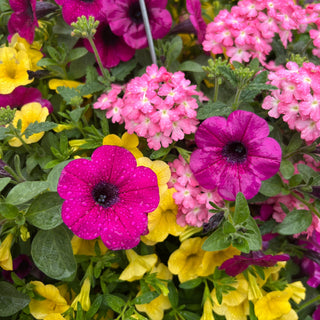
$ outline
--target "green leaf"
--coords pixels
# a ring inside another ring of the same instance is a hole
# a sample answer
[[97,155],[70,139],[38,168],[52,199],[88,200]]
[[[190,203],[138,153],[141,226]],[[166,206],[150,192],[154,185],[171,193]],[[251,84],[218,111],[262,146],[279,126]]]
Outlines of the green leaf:
[[289,187],[295,187],[301,184],[302,180],[303,180],[301,175],[300,174],[296,174],[292,176],[289,180]]
[[206,103],[205,103],[198,109],[197,114],[197,119],[202,120],[206,119],[213,116],[228,116],[232,111],[232,110],[231,106],[227,106],[225,103],[218,101],[217,102],[211,103],[210,102]]
[[300,136],[300,134],[301,133],[297,132],[293,134],[290,140],[288,145],[285,149],[285,154],[291,153],[294,152],[300,148],[303,143],[303,141]]
[[27,221],[34,226],[40,229],[45,230],[49,230],[54,228],[58,226],[63,222],[61,218],[61,208],[63,201],[59,195],[55,192],[47,192],[37,197],[31,204],[26,214]]
[[178,291],[176,287],[172,281],[170,281],[168,282],[168,286],[169,292],[168,297],[172,307],[175,308],[177,308],[179,304],[179,296]]
[[37,62],[37,66],[42,67],[52,66],[56,65],[56,63],[53,59],[49,58],[43,58]]
[[12,188],[8,194],[6,199],[6,203],[9,203],[14,205],[18,205],[26,202],[32,199],[44,191],[48,189],[49,185],[46,181],[27,181],[20,183],[13,188]]
[[123,62],[118,65],[118,66],[111,69],[112,76],[114,76],[117,80],[122,81],[125,79],[136,66],[137,65],[137,61],[136,59],[132,59],[127,62]]
[[2,178],[0,178],[0,192],[10,183],[11,179],[12,178],[6,177]]
[[170,149],[171,148],[163,148],[163,147],[158,150],[152,152],[150,156],[150,159],[153,160],[161,158],[165,156],[169,153]]
[[282,181],[278,174],[274,176],[267,180],[262,181],[260,190],[258,191],[262,194],[266,196],[270,197],[278,195],[281,191],[282,187]]
[[142,294],[143,295],[138,296],[132,300],[132,304],[147,304],[151,302],[153,300],[159,296],[159,293],[155,291],[149,291]]
[[237,87],[238,83],[238,81],[236,75],[234,71],[229,68],[231,67],[223,66],[219,66],[218,68],[222,76],[227,80],[228,80],[233,87]]
[[58,280],[64,280],[72,278],[76,274],[77,265],[73,253],[69,236],[63,225],[51,230],[39,230],[32,242],[31,251],[32,259],[38,268],[49,277]]
[[50,191],[52,191],[56,192],[57,190],[57,185],[62,171],[65,166],[71,161],[73,161],[72,159],[70,160],[68,160],[61,162],[54,167],[50,172],[47,178],[48,187]]
[[236,230],[234,226],[228,221],[225,221],[223,224],[223,230],[224,234],[230,234],[236,232]]
[[88,53],[88,50],[86,48],[82,47],[76,47],[78,48],[73,48],[69,53],[68,58],[68,62],[70,62],[78,59],[82,57]]
[[79,89],[81,97],[82,96],[86,96],[94,93],[97,92],[101,91],[105,89],[105,86],[102,84],[96,81],[91,81],[93,82],[88,82],[83,85],[80,85],[76,88]]
[[235,210],[232,216],[234,224],[236,225],[240,224],[246,220],[247,220],[250,215],[250,211],[248,206],[247,201],[243,194],[240,192],[238,192],[236,196],[235,209]]
[[[248,243],[249,247],[249,249],[253,251],[260,250],[261,250],[262,244],[262,239],[260,230],[255,220],[250,216],[248,218],[242,225],[245,230],[242,234],[242,237],[245,238]],[[239,233],[239,229],[237,232]]]
[[10,129],[6,127],[2,126],[0,128],[0,140],[1,140],[5,139],[10,132]]
[[201,64],[199,64],[193,61],[191,61],[187,60],[189,61],[185,61],[179,65],[179,70],[183,71],[198,72],[204,72],[203,68],[202,68]]
[[67,104],[71,104],[74,98],[76,98],[80,99],[81,97],[80,93],[77,89],[73,88],[66,87],[62,86],[57,87],[58,94],[60,94]]
[[0,203],[0,216],[4,217],[6,219],[10,220],[14,219],[18,216],[19,212],[19,209],[15,206],[11,204],[7,203]]
[[1,317],[8,317],[13,315],[24,308],[25,307],[29,304],[30,300],[29,296],[23,293],[18,291],[13,285],[7,282],[1,281],[0,284],[0,313]]
[[189,311],[183,310],[178,313],[184,318],[182,319],[189,320],[200,320],[201,316],[197,314]]
[[179,284],[179,287],[183,289],[192,289],[198,286],[202,283],[202,279],[200,278],[194,278],[196,279],[189,280],[185,282]]
[[236,237],[236,238],[232,240],[232,245],[236,248],[242,252],[247,253],[251,252],[250,251],[250,248],[247,240],[242,237]]
[[44,132],[51,130],[56,127],[57,127],[57,124],[53,122],[46,121],[44,122],[40,122],[40,124],[37,120],[36,122],[30,123],[26,129],[23,133],[24,134],[26,138],[28,138],[32,135],[37,133]]
[[283,221],[275,227],[275,232],[277,232],[284,235],[291,235],[303,232],[304,231],[311,225],[312,221],[312,212],[307,210],[299,210],[295,209],[293,210],[287,214]]
[[294,175],[294,170],[295,170],[294,166],[291,161],[285,159],[283,160],[282,161],[280,167],[280,171],[284,178],[288,180],[289,179]]
[[125,301],[121,298],[115,295],[109,294],[104,294],[103,297],[103,299],[111,309],[118,313],[120,313],[122,309],[122,307],[125,305]]
[[231,243],[231,240],[226,236],[221,228],[219,228],[214,232],[207,238],[202,246],[202,249],[206,251],[217,251],[225,249],[229,247]]
[[167,63],[169,66],[178,58],[182,50],[183,46],[183,42],[180,36],[177,36],[172,39],[168,50],[166,55]]
[[310,179],[315,177],[320,175],[320,174],[307,165],[303,164],[298,164],[297,166],[298,170],[304,181],[308,184]]
[[47,46],[47,50],[50,56],[53,60],[57,62],[61,62],[60,59],[61,61],[61,56],[59,52],[54,48],[50,46]]

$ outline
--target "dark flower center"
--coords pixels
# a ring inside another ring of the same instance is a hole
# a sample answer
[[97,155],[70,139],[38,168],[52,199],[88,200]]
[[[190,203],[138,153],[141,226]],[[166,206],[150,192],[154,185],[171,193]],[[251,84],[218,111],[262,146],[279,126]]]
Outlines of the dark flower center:
[[92,191],[92,195],[96,203],[100,205],[105,208],[107,208],[118,202],[119,198],[119,192],[118,188],[114,185],[107,182],[102,181],[97,184],[94,187]]
[[87,3],[91,3],[95,1],[96,0],[80,0],[83,2]]
[[106,46],[110,46],[112,47],[116,45],[119,40],[119,37],[114,34],[111,30],[109,26],[110,25],[104,25],[101,31],[101,38],[103,42]]
[[228,162],[233,163],[242,163],[246,160],[247,156],[247,150],[245,146],[240,142],[231,142],[227,144],[224,147],[222,151],[222,155],[225,157]]
[[143,23],[143,20],[141,11],[140,7],[139,2],[134,2],[136,3],[132,3],[129,8],[129,16],[132,21],[137,24],[139,24]]

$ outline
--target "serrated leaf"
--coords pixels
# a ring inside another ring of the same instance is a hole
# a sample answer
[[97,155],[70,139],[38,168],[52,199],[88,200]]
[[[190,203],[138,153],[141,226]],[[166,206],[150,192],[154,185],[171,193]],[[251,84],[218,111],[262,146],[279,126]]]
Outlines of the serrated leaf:
[[37,197],[31,204],[26,214],[27,221],[34,226],[40,229],[45,230],[49,230],[54,228],[58,226],[63,222],[61,216],[61,208],[63,200],[57,193],[53,192],[47,192]]
[[247,201],[243,194],[244,193],[238,192],[236,196],[235,209],[235,210],[232,216],[234,224],[236,225],[240,224],[246,220],[247,220],[250,215],[250,211],[248,206]]
[[77,266],[73,253],[70,239],[66,230],[61,226],[51,230],[39,230],[32,242],[31,249],[31,255],[34,262],[39,269],[49,277],[53,279],[60,280],[69,279],[75,275]]
[[44,132],[51,130],[56,127],[57,127],[57,123],[47,121],[43,122],[40,122],[36,121],[34,122],[29,124],[25,131],[22,133],[24,134],[26,138],[28,138],[32,135],[37,133]]
[[225,66],[220,66],[218,67],[219,71],[224,78],[230,82],[230,83],[233,87],[237,87],[238,83],[238,81],[234,71],[232,71],[229,67]]
[[312,212],[307,210],[299,210],[295,209],[293,210],[287,214],[283,221],[275,227],[275,231],[281,234],[286,235],[291,235],[295,234],[300,233],[307,230],[307,228],[311,225],[312,221]]
[[23,293],[18,291],[13,285],[7,282],[1,280],[0,285],[0,313],[1,317],[7,317],[11,316],[15,314],[19,311],[21,310],[29,304],[30,300],[29,296]]
[[91,81],[93,82],[88,82],[83,85],[80,85],[76,88],[80,91],[80,95],[83,96],[87,96],[93,94],[93,93],[101,91],[105,89],[105,86],[102,84],[96,81]]
[[207,238],[202,246],[202,249],[206,251],[217,251],[225,249],[229,247],[231,243],[231,240],[226,236],[221,228],[219,228],[214,232]]
[[205,103],[197,110],[197,119],[202,120],[206,119],[213,116],[228,116],[232,111],[232,107],[228,106],[224,103],[219,101],[212,103],[211,102]]
[[6,138],[10,132],[10,129],[6,127],[2,126],[0,126],[0,140],[2,140]]
[[44,191],[48,189],[49,184],[45,181],[26,181],[21,183],[20,183],[13,188],[11,189],[6,198],[6,203],[9,203],[13,205],[16,205],[24,203],[32,199]]
[[60,94],[67,104],[71,104],[72,100],[75,98],[81,98],[79,91],[74,88],[64,87],[65,86],[60,86],[58,87],[57,88],[57,92]]

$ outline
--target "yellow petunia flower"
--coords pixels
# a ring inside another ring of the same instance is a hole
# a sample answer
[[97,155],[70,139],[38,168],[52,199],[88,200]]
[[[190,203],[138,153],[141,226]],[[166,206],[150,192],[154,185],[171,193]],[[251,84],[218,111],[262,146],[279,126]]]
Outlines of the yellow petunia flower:
[[103,145],[108,145],[119,146],[124,148],[128,150],[133,154],[136,159],[143,157],[143,156],[142,152],[138,149],[139,141],[139,140],[136,134],[130,134],[126,132],[120,137],[114,134],[110,134],[106,136],[103,140]]
[[88,311],[89,310],[91,305],[90,296],[90,290],[91,284],[89,278],[86,278],[81,288],[80,293],[76,296],[71,305],[71,307],[75,310],[77,310],[77,306],[78,302],[80,303],[82,308],[84,311]]
[[127,281],[131,282],[142,278],[144,274],[152,270],[152,268],[156,265],[158,258],[156,254],[153,254],[141,256],[137,254],[134,250],[130,249],[125,251],[128,261],[129,259],[129,264],[123,271],[119,277],[120,280]]
[[205,301],[204,304],[203,309],[203,313],[200,319],[201,320],[215,320],[213,314],[213,308],[212,301],[209,296]]
[[289,301],[291,297],[292,293],[287,290],[282,291],[273,291],[268,293],[256,302],[254,306],[255,313],[258,319],[259,320],[274,320],[287,314],[291,311],[291,305]]
[[159,204],[156,210],[148,214],[148,225],[149,233],[146,235],[141,237],[141,240],[148,245],[151,245],[165,240],[169,234],[174,236],[178,236],[184,231],[186,227],[182,227],[176,223],[176,217],[178,208],[173,199],[172,195],[176,190],[173,188],[168,189],[168,190],[161,194]]
[[[79,86],[85,84],[78,81],[73,80],[61,79],[51,79],[48,84],[48,85],[51,90],[55,90],[58,94],[58,87],[76,88]],[[93,95],[90,94],[83,97],[87,98],[89,98]]]
[[236,278],[237,282],[233,283],[232,286],[236,289],[223,295],[222,303],[221,304],[217,301],[216,294],[216,290],[214,289],[212,290],[211,295],[213,302],[213,311],[218,314],[225,316],[227,320],[235,320],[233,319],[242,320],[246,320],[249,313],[249,303],[247,298],[248,292],[248,283],[242,274],[239,274]]
[[165,192],[168,188],[167,184],[170,179],[171,175],[171,171],[168,164],[163,161],[159,160],[157,160],[153,161],[146,157],[142,157],[137,159],[137,165],[140,166],[148,167],[149,168],[156,173],[157,177],[158,187],[159,185],[159,191],[160,195]]
[[[42,107],[40,103],[34,102],[26,104],[20,110],[16,111],[15,116],[12,122],[13,126],[17,127],[18,121],[21,120],[21,128],[22,138],[25,143],[29,144],[37,142],[44,136],[44,132],[37,133],[32,135],[27,138],[23,135],[24,132],[29,125],[29,124],[33,123],[37,121],[40,123],[45,121],[49,113],[47,107]],[[22,142],[18,138],[14,137],[9,141],[9,145],[14,147],[18,147],[22,145]]]
[[[151,320],[162,320],[164,315],[164,311],[169,309],[171,308],[171,304],[169,300],[168,296],[163,296],[165,295],[161,294],[156,298],[154,299],[149,303],[147,304],[143,304],[135,305],[137,310],[140,312],[145,312]],[[164,280],[168,280],[172,279],[172,275],[167,267],[162,263],[161,263],[152,269],[151,273],[157,273],[157,278],[160,279]],[[141,295],[142,293],[143,292],[139,292],[137,296]],[[154,290],[153,288],[150,290]]]
[[28,55],[25,51],[18,51],[13,48],[9,47],[1,47],[0,50],[0,94],[10,94],[16,87],[21,86],[27,85],[33,81],[33,79],[29,80],[29,77],[27,71],[31,69],[31,62]]
[[50,313],[52,314],[48,314],[44,319],[45,320],[66,320],[66,318],[65,318],[59,313]]
[[30,283],[34,285],[34,290],[36,293],[44,298],[44,300],[31,299],[29,306],[30,312],[33,317],[37,319],[45,319],[48,315],[53,314],[61,314],[68,310],[70,306],[67,303],[64,297],[62,297],[59,291],[55,286],[50,284],[46,285],[39,281],[31,281]]
[[306,298],[306,289],[303,285],[301,281],[299,281],[292,283],[288,284],[286,289],[284,290],[291,290],[288,292],[291,292],[291,298],[294,302],[298,304],[303,300]]
[[95,245],[97,241],[101,254],[104,255],[108,250],[106,246],[105,246],[100,238],[92,240],[88,240],[82,239],[74,235],[71,241],[73,252],[74,255],[78,255],[95,256]]
[[186,281],[194,279],[198,277],[198,269],[200,268],[204,254],[204,250],[201,248],[206,238],[194,237],[196,238],[190,238],[182,242],[179,248],[172,253],[169,258],[168,263],[168,267],[171,273],[178,275],[179,281],[182,283]]
[[16,34],[15,33],[11,39],[9,46],[10,47],[14,48],[18,52],[23,51],[27,53],[28,57],[30,60],[30,69],[28,70],[35,71],[40,69],[42,68],[37,66],[38,61],[43,57],[43,53],[39,50],[41,50],[41,45],[40,43],[35,41],[31,44],[28,43],[25,39]]
[[13,265],[11,251],[10,251],[14,237],[12,233],[9,233],[6,237],[2,242],[0,246],[0,267],[5,270],[9,271],[13,270]]

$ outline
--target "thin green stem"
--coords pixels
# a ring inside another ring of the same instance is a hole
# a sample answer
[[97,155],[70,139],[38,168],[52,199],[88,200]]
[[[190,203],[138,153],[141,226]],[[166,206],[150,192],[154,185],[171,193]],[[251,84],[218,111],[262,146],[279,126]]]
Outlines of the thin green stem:
[[214,89],[214,96],[213,101],[216,102],[218,98],[219,81],[219,77],[216,76],[215,78]]
[[312,204],[308,202],[296,193],[297,192],[291,191],[290,194],[296,198],[298,200],[307,206],[310,210],[311,211],[319,218],[320,218],[320,214]]
[[94,52],[95,57],[100,69],[102,74],[103,74],[104,79],[108,81],[109,80],[109,76],[106,71],[104,67],[103,66],[100,55],[99,54],[92,37],[90,36],[87,38]]
[[315,302],[320,301],[320,295],[318,295],[318,296],[308,301],[302,305],[301,305],[297,311],[298,312],[299,312],[315,303]]
[[239,104],[240,97],[242,90],[242,89],[237,88],[237,90],[234,101],[233,105],[232,109],[233,107],[233,110],[236,110],[238,108]]

